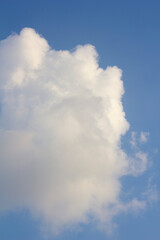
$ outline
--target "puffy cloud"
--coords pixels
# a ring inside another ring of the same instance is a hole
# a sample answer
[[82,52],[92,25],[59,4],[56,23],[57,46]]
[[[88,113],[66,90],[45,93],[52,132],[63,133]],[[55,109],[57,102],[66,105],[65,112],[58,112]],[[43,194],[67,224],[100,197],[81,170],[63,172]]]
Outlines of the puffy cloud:
[[21,31],[20,35],[15,34],[0,42],[0,98],[1,102],[0,125],[0,211],[14,210],[18,207],[26,207],[36,216],[51,227],[53,231],[83,222],[88,222],[91,218],[99,222],[110,221],[115,214],[130,208],[144,208],[145,204],[134,199],[125,208],[120,199],[121,187],[120,178],[126,174],[134,174],[139,171],[138,158],[142,161],[141,172],[146,168],[147,156],[140,152],[137,155],[136,166],[121,147],[121,137],[125,134],[129,127],[122,104],[121,99],[124,92],[123,83],[121,79],[122,71],[115,66],[103,69],[98,66],[98,56],[95,48],[91,45],[78,46],[73,52],[67,51],[55,51],[49,47],[47,41],[32,29],[26,28]]

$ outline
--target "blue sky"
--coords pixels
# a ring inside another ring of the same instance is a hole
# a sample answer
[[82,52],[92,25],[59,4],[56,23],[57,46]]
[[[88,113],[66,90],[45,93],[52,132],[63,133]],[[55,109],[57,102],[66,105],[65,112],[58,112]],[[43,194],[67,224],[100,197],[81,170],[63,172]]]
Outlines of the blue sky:
[[[52,234],[50,230],[43,232],[44,225],[41,220],[41,217],[33,216],[36,212],[20,207],[17,203],[15,211],[1,207],[0,224],[0,239],[5,240],[13,240],[28,239],[40,240],[46,238],[56,240],[71,239],[85,239],[83,240],[96,239],[104,240],[111,239],[118,240],[133,239],[158,240],[160,236],[159,221],[160,223],[160,208],[159,201],[148,197],[155,193],[159,196],[159,173],[160,169],[159,156],[159,124],[160,120],[159,107],[160,98],[159,93],[160,83],[159,79],[160,49],[159,45],[160,39],[160,5],[159,1],[123,1],[86,0],[76,1],[70,0],[40,1],[18,1],[0,0],[0,40],[6,39],[10,35],[15,32],[19,34],[24,27],[32,28],[47,40],[51,48],[55,49],[56,51],[65,50],[73,51],[77,45],[91,44],[95,47],[99,57],[99,66],[104,69],[108,66],[116,66],[123,71],[122,78],[124,85],[125,93],[122,100],[123,106],[127,121],[130,123],[130,128],[122,139],[122,149],[130,156],[136,155],[137,151],[148,154],[148,165],[147,170],[137,176],[121,176],[122,188],[120,192],[120,197],[124,204],[135,198],[141,201],[146,201],[146,207],[135,211],[122,211],[114,216],[113,224],[117,225],[110,235],[104,229],[100,230],[97,222],[81,223],[75,228],[70,227],[56,235]],[[150,133],[145,143],[140,140],[140,133]],[[136,134],[135,146],[130,146],[131,136],[134,131]],[[2,119],[0,129],[7,128]],[[3,96],[3,89],[0,94]],[[11,112],[9,116],[14,116]],[[14,184],[12,190],[14,193]]]

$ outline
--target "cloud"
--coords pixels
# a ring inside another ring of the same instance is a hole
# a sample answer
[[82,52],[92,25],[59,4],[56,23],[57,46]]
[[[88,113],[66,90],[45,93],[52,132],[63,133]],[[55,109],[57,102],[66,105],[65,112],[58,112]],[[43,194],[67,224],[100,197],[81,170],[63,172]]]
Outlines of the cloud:
[[[129,128],[123,108],[121,99],[124,92],[123,83],[121,79],[122,71],[115,66],[103,69],[98,66],[98,55],[93,45],[77,46],[74,51],[58,51],[51,49],[46,40],[32,29],[24,28],[19,35],[15,34],[0,42],[0,99],[1,103],[0,124],[0,211],[16,210],[16,208],[28,208],[33,214],[50,227],[51,231],[56,231],[67,228],[79,223],[86,223],[93,219],[100,223],[110,221],[115,214],[126,209],[120,199],[121,189],[120,178],[127,174],[134,174],[139,171],[138,160],[131,160],[121,147],[121,138]],[[127,209],[144,208],[145,204],[134,198],[132,202],[128,202]],[[144,163],[141,167],[141,172],[146,169],[147,156],[140,152],[136,157]]]
[[145,192],[142,193],[142,196],[146,199],[147,199],[149,204],[151,205],[156,202],[159,202],[160,198],[160,194],[158,190],[156,185],[154,183],[153,185],[153,180],[152,178],[154,177],[150,177],[148,180],[148,185],[145,191]]
[[149,133],[150,132],[141,132],[140,135],[140,143],[146,143],[148,141]]
[[147,142],[148,140],[148,138],[150,134],[149,132],[140,132],[139,136],[137,133],[138,132],[132,131],[131,134],[131,139],[130,141],[131,147],[136,149],[139,148],[139,144],[143,144]]
[[136,140],[137,133],[133,131],[131,133],[131,139],[130,143],[133,148],[136,147],[137,143],[137,138]]

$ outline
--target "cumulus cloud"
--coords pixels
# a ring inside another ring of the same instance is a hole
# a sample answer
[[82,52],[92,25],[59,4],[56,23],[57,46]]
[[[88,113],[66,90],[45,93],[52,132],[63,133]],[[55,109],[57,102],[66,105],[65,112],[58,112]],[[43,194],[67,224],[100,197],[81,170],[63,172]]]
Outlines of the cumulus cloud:
[[28,208],[34,216],[38,217],[54,231],[80,223],[88,222],[93,219],[100,223],[110,220],[120,211],[145,207],[145,203],[134,199],[124,207],[120,199],[121,187],[120,178],[126,174],[134,174],[139,171],[138,158],[144,164],[141,168],[141,172],[145,170],[147,158],[142,152],[137,153],[135,164],[121,148],[121,138],[130,127],[126,119],[121,100],[124,92],[123,83],[121,79],[122,71],[115,66],[103,69],[98,66],[98,55],[93,45],[77,46],[74,51],[58,51],[51,49],[46,40],[32,29],[24,28],[19,35],[15,34],[0,42],[0,153],[0,211],[13,210],[17,208]]

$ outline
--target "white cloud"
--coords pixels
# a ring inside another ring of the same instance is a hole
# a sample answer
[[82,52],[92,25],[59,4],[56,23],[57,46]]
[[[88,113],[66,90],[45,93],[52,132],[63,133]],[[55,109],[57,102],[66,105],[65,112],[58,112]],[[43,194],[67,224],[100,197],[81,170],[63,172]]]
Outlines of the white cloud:
[[[21,31],[20,35],[12,35],[0,43],[0,95],[1,103],[0,126],[0,197],[0,211],[13,210],[19,207],[27,207],[32,213],[50,226],[53,231],[59,230],[77,223],[90,221],[90,215],[99,222],[106,221],[118,213],[118,205],[123,210],[123,204],[120,200],[121,187],[120,178],[125,174],[134,174],[139,171],[139,166],[132,161],[121,148],[120,141],[130,126],[126,120],[121,100],[124,90],[121,78],[122,72],[117,66],[101,69],[98,65],[96,49],[91,45],[78,46],[73,52],[67,51],[55,51],[49,47],[47,41],[32,29],[26,28]],[[138,153],[137,158],[141,159],[141,172],[145,170],[147,158],[143,153]],[[126,208],[143,208],[145,203],[134,200]]]

